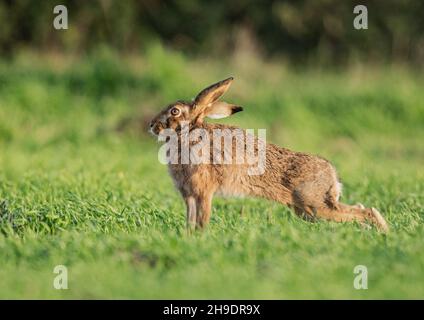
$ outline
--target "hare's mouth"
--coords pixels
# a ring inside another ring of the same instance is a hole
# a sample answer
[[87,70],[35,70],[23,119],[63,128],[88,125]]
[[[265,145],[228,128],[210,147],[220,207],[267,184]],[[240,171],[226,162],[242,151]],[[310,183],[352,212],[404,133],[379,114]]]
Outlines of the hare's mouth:
[[153,129],[155,128],[150,128],[149,131],[149,133],[153,136],[157,137],[160,133],[160,131]]
[[149,131],[152,135],[157,137],[157,135],[158,137],[163,130],[164,130],[163,126],[159,125],[155,125],[150,127]]

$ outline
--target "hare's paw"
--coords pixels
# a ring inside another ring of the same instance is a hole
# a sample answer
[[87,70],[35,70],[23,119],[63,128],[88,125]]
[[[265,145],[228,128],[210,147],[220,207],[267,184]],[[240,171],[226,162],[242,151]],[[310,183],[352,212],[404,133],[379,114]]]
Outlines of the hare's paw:
[[373,207],[371,210],[374,218],[379,228],[382,232],[387,233],[389,232],[389,227],[387,223],[381,214],[377,209]]

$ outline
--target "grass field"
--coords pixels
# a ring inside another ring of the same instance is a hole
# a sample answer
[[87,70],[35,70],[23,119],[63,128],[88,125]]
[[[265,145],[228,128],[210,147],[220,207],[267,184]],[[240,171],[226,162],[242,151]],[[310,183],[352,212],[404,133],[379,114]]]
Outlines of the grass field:
[[[332,298],[424,298],[424,77],[417,72],[394,68],[378,69],[356,67],[347,71],[293,70],[277,63],[254,63],[247,58],[225,62],[193,60],[154,47],[141,57],[121,59],[106,51],[99,51],[98,56],[74,59],[51,55],[46,57],[28,54],[20,55],[12,61],[0,61],[0,298],[201,298]],[[344,184],[343,201],[378,207],[391,225],[391,233],[386,236],[355,224],[309,223],[299,219],[285,207],[259,199],[215,199],[211,223],[207,231],[189,236],[185,233],[185,208],[167,173],[167,169],[157,161],[158,144],[151,136],[141,133],[133,121],[119,130],[115,129],[125,117],[151,114],[173,100],[192,98],[202,87],[230,75],[236,79],[225,100],[244,106],[245,111],[223,121],[247,128],[267,128],[267,140],[293,149],[322,155],[335,163]],[[53,289],[54,268],[57,264],[68,267],[69,290]],[[354,269],[356,265],[368,266],[368,290],[353,289]]]

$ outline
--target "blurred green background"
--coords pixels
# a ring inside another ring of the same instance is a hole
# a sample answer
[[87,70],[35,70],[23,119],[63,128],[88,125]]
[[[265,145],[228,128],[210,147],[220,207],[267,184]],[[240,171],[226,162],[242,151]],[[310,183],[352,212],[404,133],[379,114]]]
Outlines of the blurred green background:
[[[0,1],[0,298],[338,298],[424,298],[423,220],[424,216],[424,148],[423,3],[419,1],[367,1],[369,30],[353,29],[353,1],[232,1],[225,4],[193,1]],[[146,124],[155,113],[175,99],[189,99],[207,85],[231,75],[236,78],[224,100],[242,105],[245,111],[220,122],[256,129],[267,128],[267,140],[285,147],[321,155],[335,163],[344,185],[343,201],[377,207],[387,219],[393,232],[386,236],[355,224],[309,223],[297,218],[288,208],[259,199],[215,199],[210,227],[205,232],[187,236],[185,232],[185,208],[164,166],[157,161],[158,143],[146,133]],[[65,3],[69,13],[69,30],[53,29],[53,6]],[[354,267],[360,264],[368,267],[368,290],[353,289]],[[68,266],[69,290],[54,290],[55,265]]]
[[[148,47],[159,39],[168,47],[181,51],[190,56],[201,55],[213,56],[220,59],[238,51],[253,51],[267,57],[275,57],[299,64],[317,64],[340,65],[359,62],[413,63],[422,66],[424,59],[424,22],[423,18],[424,4],[421,0],[353,1],[322,0],[282,1],[270,0],[258,1],[250,0],[218,1],[170,0],[128,0],[124,1],[104,0],[87,1],[81,0],[47,0],[42,2],[27,0],[1,0],[0,5],[0,18],[2,25],[0,32],[0,53],[11,55],[18,49],[26,48],[73,53],[84,53],[102,44],[109,46],[120,52],[137,52]],[[58,4],[68,7],[70,29],[65,32],[58,32],[52,27],[53,7]],[[353,29],[353,8],[359,4],[366,4],[369,17],[367,32]]]

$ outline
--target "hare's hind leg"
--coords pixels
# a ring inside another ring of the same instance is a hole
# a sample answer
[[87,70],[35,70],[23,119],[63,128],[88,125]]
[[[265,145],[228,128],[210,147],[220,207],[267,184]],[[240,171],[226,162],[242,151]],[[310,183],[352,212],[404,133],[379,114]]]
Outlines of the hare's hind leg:
[[379,212],[374,208],[366,208],[361,204],[353,206],[345,204],[339,202],[341,191],[341,185],[334,175],[329,181],[315,180],[302,183],[292,192],[292,200],[296,213],[302,217],[317,218],[339,222],[356,221],[362,223],[370,222],[377,226],[382,231],[387,232],[389,228],[386,222]]
[[354,214],[362,216],[364,221],[369,222],[373,224],[382,231],[387,233],[389,231],[389,227],[387,223],[379,211],[375,207],[370,208],[366,208],[361,204],[354,205],[350,205],[339,203],[338,205],[339,209],[343,212],[347,212],[349,214]]
[[319,207],[321,208],[307,208],[306,211],[314,215],[319,218],[332,221],[341,222],[347,222],[356,221],[360,223],[371,223],[384,232],[390,231],[386,222],[379,212],[374,208],[363,208],[356,206],[352,206],[340,203],[338,203],[337,208]]

